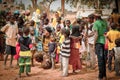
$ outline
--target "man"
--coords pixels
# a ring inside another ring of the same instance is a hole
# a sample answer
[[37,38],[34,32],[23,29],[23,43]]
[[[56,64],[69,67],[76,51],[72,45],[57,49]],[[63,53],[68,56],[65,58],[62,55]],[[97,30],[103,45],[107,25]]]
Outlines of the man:
[[95,52],[97,55],[98,61],[99,75],[99,80],[106,80],[106,57],[104,51],[105,38],[104,34],[107,29],[107,23],[101,18],[100,14],[95,14],[95,17],[96,21],[94,23],[93,28],[95,36],[94,42],[95,46]]

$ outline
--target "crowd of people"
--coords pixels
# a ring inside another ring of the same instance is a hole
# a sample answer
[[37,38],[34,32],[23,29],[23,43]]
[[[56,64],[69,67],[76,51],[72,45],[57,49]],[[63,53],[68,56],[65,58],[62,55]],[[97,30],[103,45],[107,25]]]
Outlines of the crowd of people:
[[[10,60],[10,65],[11,69],[13,67],[12,63],[14,58],[15,59],[17,60],[17,65],[19,65],[19,77],[21,77],[21,75],[24,71],[25,67],[26,69],[26,75],[29,76],[29,72],[31,72],[31,66],[35,66],[34,62],[34,58],[37,62],[41,62],[41,66],[45,69],[50,69],[48,68],[56,69],[56,64],[60,62],[60,70],[62,70],[62,76],[64,77],[68,76],[69,65],[72,65],[73,74],[77,74],[76,70],[81,70],[82,68],[82,63],[83,57],[87,52],[87,57],[85,57],[87,67],[93,70],[96,68],[96,62],[98,62],[98,66],[99,74],[98,76],[99,80],[103,80],[107,78],[106,73],[106,63],[108,63],[108,70],[111,71],[113,70],[112,61],[113,56],[114,58],[114,69],[116,73],[116,76],[120,76],[120,23],[118,22],[114,22],[114,20],[113,16],[110,16],[108,20],[102,19],[100,14],[98,13],[89,14],[87,18],[79,19],[81,18],[76,18],[74,23],[71,23],[72,20],[67,19],[67,20],[63,17],[61,16],[59,11],[56,11],[52,19],[48,19],[46,11],[41,13],[39,9],[36,10],[36,11],[32,13],[28,10],[21,12],[17,10],[13,12],[9,12],[1,11],[0,15],[2,23],[1,22],[0,39],[0,58],[2,61],[4,58],[4,64],[4,69],[6,69],[7,59],[8,61],[8,56],[11,55]],[[5,52],[5,59],[3,56]]]

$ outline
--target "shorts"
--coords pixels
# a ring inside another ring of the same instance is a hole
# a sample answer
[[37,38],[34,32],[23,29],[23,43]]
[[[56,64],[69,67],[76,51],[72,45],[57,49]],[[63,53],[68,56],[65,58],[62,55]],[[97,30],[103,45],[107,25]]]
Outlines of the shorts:
[[16,47],[10,46],[11,45],[6,45],[5,53],[7,54],[14,55],[16,54]]

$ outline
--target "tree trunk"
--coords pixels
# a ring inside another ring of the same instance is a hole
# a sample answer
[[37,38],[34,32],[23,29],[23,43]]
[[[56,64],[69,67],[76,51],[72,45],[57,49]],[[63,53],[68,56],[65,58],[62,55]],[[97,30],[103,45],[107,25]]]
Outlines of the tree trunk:
[[116,10],[117,14],[119,11],[119,5],[118,7],[119,1],[117,0],[115,0]]
[[37,0],[31,0],[33,8],[34,9],[38,8],[37,7]]
[[65,4],[65,0],[61,0],[61,7],[62,13],[64,16],[64,12]]

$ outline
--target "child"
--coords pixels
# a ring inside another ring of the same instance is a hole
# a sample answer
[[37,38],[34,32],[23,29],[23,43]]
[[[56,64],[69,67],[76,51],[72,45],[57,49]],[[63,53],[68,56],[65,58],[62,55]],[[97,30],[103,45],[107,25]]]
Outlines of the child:
[[59,61],[59,54],[60,50],[59,43],[61,31],[60,33],[61,29],[61,28],[62,27],[58,26],[56,28],[56,39],[57,45],[56,58],[56,63],[60,62]]
[[31,71],[31,59],[32,53],[31,55],[30,48],[32,46],[30,46],[32,42],[31,38],[29,38],[29,28],[28,27],[24,27],[23,30],[23,36],[21,36],[18,41],[18,42],[20,45],[20,52],[19,57],[20,55],[19,60],[19,69],[20,67],[19,72],[19,77],[21,77],[21,73],[25,72],[24,71],[25,66],[26,68],[26,75],[29,76],[29,72]]
[[62,60],[62,64],[63,72],[62,76],[64,77],[68,76],[68,67],[69,63],[70,51],[70,37],[69,39],[70,32],[67,28],[64,33],[65,39],[63,43],[62,44],[61,49],[61,53],[60,53]]
[[6,65],[9,53],[11,55],[10,66],[11,68],[12,66],[13,57],[16,53],[16,47],[15,49],[17,39],[18,27],[16,22],[15,21],[15,17],[12,15],[11,14],[10,21],[10,22],[4,26],[1,30],[3,32],[5,32],[6,36],[6,48],[5,52],[6,54],[4,63],[4,67],[6,70]]
[[43,51],[47,53],[48,53],[49,49],[48,48],[48,44],[50,41],[50,37],[52,32],[51,27],[46,27],[44,30],[43,39],[42,37],[43,47]]
[[70,22],[70,20],[66,20],[65,23],[65,28],[68,29],[72,30],[71,20]]
[[35,34],[34,36],[35,31],[34,27],[30,27],[30,37],[32,41],[32,44],[33,46],[31,50],[32,56],[32,65],[34,68],[34,57],[33,57],[36,51],[36,39]]
[[44,23],[43,28],[47,27],[48,25],[49,27],[49,19],[47,17],[45,20],[44,18]]
[[71,42],[70,43],[71,46],[70,47],[71,52],[70,53],[69,64],[72,65],[73,73],[74,74],[76,74],[76,70],[80,70],[82,67],[80,56],[80,51],[79,53],[81,39],[81,35],[79,29],[80,31],[80,27],[77,25],[76,25],[72,27],[72,33],[70,37]]
[[[17,67],[18,65],[18,61],[19,57],[20,47],[19,43],[17,42],[16,47],[16,56],[15,54],[14,59],[18,60],[17,61]],[[17,40],[18,42],[18,40],[22,35],[23,37],[23,32],[22,28],[19,28],[19,31],[17,36]]]
[[57,24],[55,28],[55,30],[57,26],[60,26],[62,30],[63,27],[64,29],[64,26],[61,21],[61,17],[60,17],[58,18],[57,19]]
[[108,32],[106,36],[109,41],[108,44],[108,48],[109,52],[108,57],[108,68],[110,72],[112,69],[112,57],[114,56],[114,52],[113,49],[115,46],[115,40],[120,37],[120,35],[119,31],[116,30],[117,25],[114,23],[112,23],[111,26],[111,30],[109,31]]
[[120,38],[119,38],[115,40],[116,47],[114,47],[115,57],[115,68],[116,76],[120,76]]
[[[60,38],[57,49],[60,50],[62,44],[65,39],[64,32],[65,32],[65,28],[63,28],[59,31],[61,32],[60,37]],[[62,62],[61,55],[59,55],[59,62],[61,63],[60,66],[60,70],[62,70]],[[59,53],[61,52],[59,51],[58,51]]]
[[49,54],[51,59],[52,65],[52,69],[56,68],[55,67],[55,56],[56,48],[57,44],[56,44],[54,36],[51,36],[51,39],[48,45],[49,49]]

